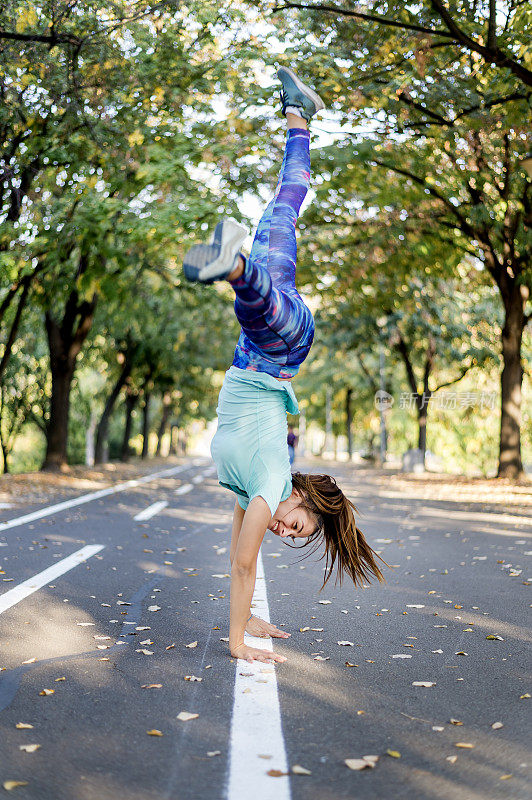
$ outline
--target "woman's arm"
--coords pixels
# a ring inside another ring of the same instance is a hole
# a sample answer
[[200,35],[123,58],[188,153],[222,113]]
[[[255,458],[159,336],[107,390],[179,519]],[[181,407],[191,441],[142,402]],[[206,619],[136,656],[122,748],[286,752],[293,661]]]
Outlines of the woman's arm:
[[[247,619],[246,632],[251,635],[261,638],[289,638],[291,634],[284,631],[272,623],[269,623],[259,617],[253,615]],[[232,566],[244,518],[245,511],[236,500],[233,515],[230,552],[230,564]]]
[[236,499],[233,515],[230,550],[230,562],[232,566],[242,525],[245,513]]
[[261,661],[285,661],[284,657],[272,652],[250,647],[244,644],[244,634],[250,611],[255,582],[257,558],[271,515],[268,505],[262,497],[256,497],[250,503],[245,512],[233,555],[231,573],[230,616],[230,627],[229,642],[231,654],[236,657],[247,660],[251,662],[255,659]]

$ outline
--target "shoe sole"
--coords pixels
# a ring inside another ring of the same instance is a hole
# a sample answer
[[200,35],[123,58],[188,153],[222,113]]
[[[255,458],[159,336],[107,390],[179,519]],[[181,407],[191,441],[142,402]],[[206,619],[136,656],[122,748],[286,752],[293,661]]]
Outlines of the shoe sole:
[[204,283],[209,283],[225,278],[232,271],[235,260],[239,254],[240,246],[248,234],[247,230],[234,220],[228,219],[218,223],[215,229],[211,244],[201,244],[193,246],[186,254],[183,264],[185,277],[190,281],[198,281]]
[[285,73],[292,79],[299,91],[300,91],[313,102],[316,108],[316,113],[320,110],[324,109],[325,105],[320,96],[312,89],[308,86],[298,77],[294,71],[286,67],[281,67],[277,72],[277,77],[282,81],[279,74]]

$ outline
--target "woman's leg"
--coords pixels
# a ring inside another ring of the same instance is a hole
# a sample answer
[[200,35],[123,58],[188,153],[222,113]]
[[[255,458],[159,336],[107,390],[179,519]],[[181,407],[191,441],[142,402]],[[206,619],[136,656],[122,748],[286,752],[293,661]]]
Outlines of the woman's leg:
[[[306,355],[312,342],[313,330],[312,315],[297,293],[295,282],[297,247],[295,229],[300,208],[309,186],[310,174],[309,134],[303,119],[287,113],[289,127],[282,166],[274,197],[263,214],[257,230],[249,259],[228,277],[236,294],[235,312],[242,328],[233,363],[237,366],[260,369],[282,377],[290,377]],[[294,354],[291,365],[290,353]]]

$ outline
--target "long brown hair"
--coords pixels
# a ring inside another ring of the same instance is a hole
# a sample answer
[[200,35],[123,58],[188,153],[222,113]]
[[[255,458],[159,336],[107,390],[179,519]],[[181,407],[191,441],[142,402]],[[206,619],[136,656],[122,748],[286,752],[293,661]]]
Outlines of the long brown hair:
[[355,514],[359,511],[340,489],[332,476],[316,474],[304,474],[297,472],[292,475],[292,486],[302,498],[302,505],[316,518],[317,524],[316,530],[307,540],[306,545],[313,544],[312,552],[317,551],[323,539],[325,550],[321,558],[325,558],[325,574],[322,588],[327,584],[336,563],[337,567],[336,579],[341,585],[344,574],[348,575],[356,586],[375,578],[380,582],[386,581],[377,563],[376,558],[389,566],[368,544],[363,534],[356,525]]

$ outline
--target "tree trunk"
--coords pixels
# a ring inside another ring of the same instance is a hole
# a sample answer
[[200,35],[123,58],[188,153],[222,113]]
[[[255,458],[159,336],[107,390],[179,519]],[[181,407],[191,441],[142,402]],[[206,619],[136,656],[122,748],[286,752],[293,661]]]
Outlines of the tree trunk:
[[45,459],[41,469],[53,471],[58,470],[67,465],[67,455],[70,397],[71,386],[75,368],[75,364],[70,359],[59,357],[51,352],[51,367],[52,389],[50,404],[50,412],[47,427],[47,445]]
[[149,416],[149,410],[151,397],[151,393],[146,390],[144,395],[143,418],[142,432],[143,440],[141,456],[142,459],[147,459],[149,452],[149,427],[150,423]]
[[419,427],[418,436],[418,448],[421,452],[424,461],[426,449],[427,435],[427,417],[428,407],[426,403],[422,408],[418,406],[418,423]]
[[502,332],[502,348],[503,368],[501,376],[501,415],[499,461],[497,477],[516,479],[523,475],[520,441],[523,369],[521,359],[521,348],[523,332],[525,326],[524,305],[520,286],[516,285],[505,305],[505,320]]
[[107,438],[110,417],[122,388],[126,382],[131,372],[132,366],[132,362],[126,357],[120,374],[106,403],[97,429],[95,449],[95,464],[102,463],[104,459],[104,451]]
[[346,392],[346,397],[345,401],[346,405],[346,426],[347,448],[348,458],[350,462],[352,459],[353,446],[352,437],[352,408],[351,404],[352,396],[352,389],[347,387]]
[[[59,470],[67,465],[67,454],[70,396],[70,392],[78,355],[92,326],[97,298],[94,294],[92,300],[79,302],[78,292],[74,288],[67,299],[63,316],[59,323],[48,310],[45,315],[45,322],[49,348],[52,385],[50,404],[50,412],[46,430],[47,445],[45,458],[41,470]],[[86,266],[86,259],[80,259],[79,275],[84,273]]]
[[128,390],[126,396],[125,408],[126,410],[124,432],[121,450],[121,461],[126,463],[129,459],[129,441],[131,437],[132,419],[132,415],[139,398],[139,395]]
[[163,406],[161,418],[157,434],[157,444],[155,454],[155,456],[159,456],[161,453],[162,440],[166,431],[167,425],[171,410],[171,397],[170,393],[165,393],[163,396]]

